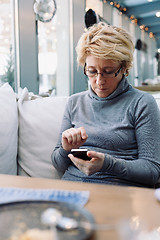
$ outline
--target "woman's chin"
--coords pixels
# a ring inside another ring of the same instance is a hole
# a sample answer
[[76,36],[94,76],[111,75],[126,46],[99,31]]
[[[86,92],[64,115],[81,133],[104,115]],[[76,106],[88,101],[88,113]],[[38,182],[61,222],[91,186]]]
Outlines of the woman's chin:
[[101,98],[105,98],[109,96],[111,94],[106,90],[98,90],[95,92],[97,96]]

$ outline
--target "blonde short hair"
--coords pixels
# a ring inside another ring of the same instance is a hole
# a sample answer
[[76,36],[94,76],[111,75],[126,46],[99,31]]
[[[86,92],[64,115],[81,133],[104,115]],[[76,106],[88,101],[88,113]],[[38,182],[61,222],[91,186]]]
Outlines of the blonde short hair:
[[126,73],[128,76],[128,71],[132,66],[133,58],[134,46],[131,37],[128,32],[121,28],[109,25],[103,22],[98,23],[92,26],[85,32],[84,32],[79,40],[76,48],[77,54],[77,59],[78,65],[82,65],[84,66],[86,60],[86,56],[93,55],[98,58],[102,58],[108,60],[119,61],[122,66],[126,69]]

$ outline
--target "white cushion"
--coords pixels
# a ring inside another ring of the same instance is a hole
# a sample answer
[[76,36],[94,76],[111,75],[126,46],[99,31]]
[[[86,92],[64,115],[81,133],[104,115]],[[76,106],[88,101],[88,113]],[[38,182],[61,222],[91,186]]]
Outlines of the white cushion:
[[18,115],[16,99],[16,95],[11,87],[7,82],[0,87],[0,135],[1,139],[0,144],[0,173],[3,174],[11,174],[16,175],[17,173],[17,151],[18,131]]
[[[18,101],[19,119],[19,137],[18,160],[18,175],[28,175],[33,177],[56,178],[60,178],[59,174],[58,174],[56,169],[53,167],[51,159],[51,154],[53,150],[57,143],[58,138],[62,119],[65,105],[67,97],[52,97],[38,98],[37,99],[35,95],[30,98],[30,96],[26,87],[22,92],[20,97]],[[33,101],[31,98],[35,98]]]

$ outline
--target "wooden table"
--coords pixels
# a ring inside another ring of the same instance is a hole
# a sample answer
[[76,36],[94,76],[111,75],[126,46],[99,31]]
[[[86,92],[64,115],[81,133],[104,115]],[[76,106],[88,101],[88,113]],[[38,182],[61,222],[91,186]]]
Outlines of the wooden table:
[[[53,189],[76,190],[88,190],[90,193],[90,197],[88,202],[84,207],[91,212],[95,219],[97,223],[101,223],[114,224],[118,223],[123,220],[131,221],[135,220],[137,224],[141,221],[146,225],[148,231],[155,229],[160,228],[160,203],[156,199],[154,195],[155,190],[153,189],[142,188],[132,187],[125,187],[105,185],[94,184],[73,182],[64,181],[60,180],[56,180],[24,177],[20,176],[0,175],[0,187],[17,187],[24,188],[47,189]],[[92,240],[119,240],[118,234],[114,229],[109,231],[96,231]]]

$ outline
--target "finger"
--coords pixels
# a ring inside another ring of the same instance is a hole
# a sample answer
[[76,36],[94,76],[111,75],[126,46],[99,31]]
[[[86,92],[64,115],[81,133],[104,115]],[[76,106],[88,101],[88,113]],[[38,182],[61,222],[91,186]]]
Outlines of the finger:
[[88,176],[92,174],[93,172],[92,168],[93,164],[89,161],[83,160],[75,157],[71,154],[68,155],[68,156],[77,168]]
[[81,159],[76,157],[73,155],[73,154],[69,154],[68,157],[73,161],[77,162],[82,160],[83,162],[84,160]]
[[[87,138],[86,137],[89,137],[86,135],[85,129],[83,128],[72,128],[65,130],[62,134],[62,145],[64,149],[68,151],[72,149],[73,148],[78,148],[84,144]],[[83,133],[85,133],[84,135],[86,139],[83,139],[82,136]]]
[[77,129],[75,129],[74,136],[73,137],[75,145],[76,144],[81,143],[82,139],[81,132],[79,128]]
[[73,144],[77,142],[77,139],[80,139],[81,137],[77,135],[80,135],[80,131],[76,130],[78,129],[71,128],[63,132],[62,137],[66,139],[67,139],[67,140],[69,144]]
[[79,130],[80,128],[82,140],[83,138],[84,140],[88,138],[88,136],[84,127],[80,127]]
[[71,129],[69,129],[65,131],[62,133],[62,138],[67,140],[69,142],[67,143],[72,143],[72,138]]
[[93,158],[98,159],[103,159],[104,161],[104,154],[99,152],[92,151],[88,151],[87,154],[87,156],[93,159]]
[[[92,160],[90,161],[86,161],[75,157],[71,154],[68,155],[68,156],[74,164],[79,170],[83,172],[88,176],[98,171],[102,168],[103,162],[104,161],[97,161],[99,160],[103,160],[99,158],[92,158]],[[103,154],[99,153],[101,154],[96,154],[96,156],[102,156]],[[101,164],[98,163],[100,162]]]
[[72,137],[72,144],[75,144],[76,145],[81,143],[82,139],[81,135],[81,131],[78,129],[72,129],[70,133]]
[[71,154],[68,155],[68,156],[70,159],[74,164],[76,166],[81,170],[82,170],[85,164],[85,161],[76,157],[75,157]]
[[[85,140],[87,136],[84,128],[80,129],[82,128],[72,128],[68,130],[67,133],[69,134],[68,138],[70,143],[75,144],[75,145],[79,144]],[[83,138],[82,136],[83,134]]]

